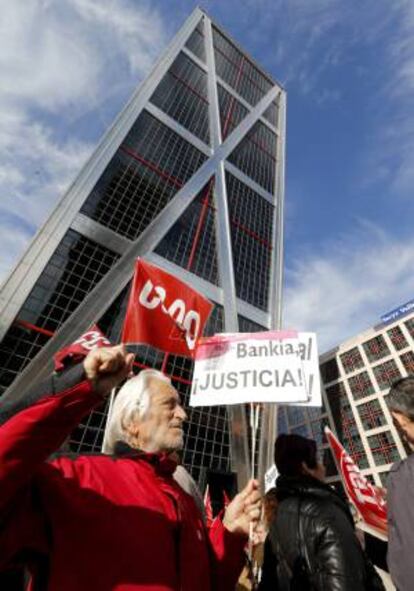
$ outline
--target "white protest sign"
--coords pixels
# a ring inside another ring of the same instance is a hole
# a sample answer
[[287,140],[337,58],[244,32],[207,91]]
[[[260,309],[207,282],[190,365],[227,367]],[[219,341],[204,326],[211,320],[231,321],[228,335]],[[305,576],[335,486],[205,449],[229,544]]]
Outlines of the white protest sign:
[[275,481],[279,474],[275,464],[273,464],[266,472],[264,478],[264,489],[265,495],[271,488],[275,487]]
[[199,341],[196,351],[190,405],[197,406],[225,405],[252,402],[275,402],[287,404],[310,401],[313,392],[315,374],[319,376],[317,363],[316,370],[307,363],[311,357],[311,351],[317,347],[314,333],[298,333],[294,331],[267,331],[269,332],[251,333],[219,334]]

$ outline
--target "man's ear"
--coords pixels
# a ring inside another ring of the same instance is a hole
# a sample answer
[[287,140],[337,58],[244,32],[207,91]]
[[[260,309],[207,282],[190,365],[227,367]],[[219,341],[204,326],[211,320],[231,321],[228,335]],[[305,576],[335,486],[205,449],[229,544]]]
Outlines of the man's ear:
[[405,415],[401,412],[397,411],[391,411],[391,414],[395,423],[401,428],[404,428],[407,424],[411,422],[411,420]]
[[131,420],[127,423],[123,423],[123,428],[126,434],[126,441],[132,448],[137,449],[139,448],[139,426],[138,421]]

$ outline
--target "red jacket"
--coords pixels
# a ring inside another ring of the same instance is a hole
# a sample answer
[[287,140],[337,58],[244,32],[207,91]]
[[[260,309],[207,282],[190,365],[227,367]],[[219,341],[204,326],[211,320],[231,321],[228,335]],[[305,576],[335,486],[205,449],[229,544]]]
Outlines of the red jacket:
[[41,397],[31,392],[24,398],[9,402],[5,396],[2,405],[3,424],[0,428],[0,570],[25,561],[33,576],[33,588],[51,591],[192,591],[233,590],[242,567],[244,538],[227,532],[217,519],[208,534],[192,498],[183,491],[171,476],[176,465],[165,456],[135,453],[120,456],[86,455],[75,459],[67,457],[46,461],[84,416],[102,401],[92,390],[87,380],[76,383],[80,370],[75,368],[62,378],[54,378],[54,393]]

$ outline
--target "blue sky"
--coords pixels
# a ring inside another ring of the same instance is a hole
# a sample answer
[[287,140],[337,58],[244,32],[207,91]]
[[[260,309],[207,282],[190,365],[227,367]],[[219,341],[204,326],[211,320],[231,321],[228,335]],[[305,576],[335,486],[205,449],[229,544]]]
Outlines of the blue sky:
[[[318,332],[321,352],[377,322],[380,315],[414,297],[413,185],[414,181],[414,2],[410,0],[243,0],[209,1],[199,4],[273,76],[284,84],[288,95],[286,192],[285,325]],[[0,1],[0,212],[0,280],[4,278],[23,252],[34,233],[81,168],[101,136],[196,3],[185,0],[99,0],[31,0],[24,2]]]

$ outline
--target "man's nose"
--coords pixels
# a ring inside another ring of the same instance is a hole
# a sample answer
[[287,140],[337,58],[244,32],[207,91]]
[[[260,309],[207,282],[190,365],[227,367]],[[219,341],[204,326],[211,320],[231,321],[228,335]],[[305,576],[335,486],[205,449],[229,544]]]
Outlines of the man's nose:
[[176,408],[176,416],[180,418],[183,422],[187,420],[188,417],[187,414],[184,409],[181,405],[178,405]]

